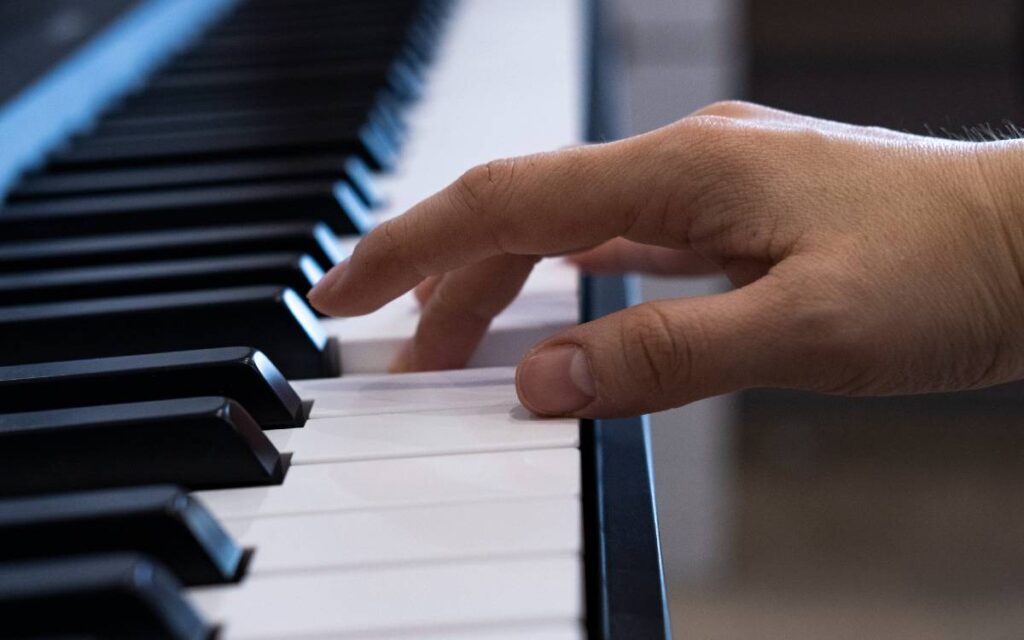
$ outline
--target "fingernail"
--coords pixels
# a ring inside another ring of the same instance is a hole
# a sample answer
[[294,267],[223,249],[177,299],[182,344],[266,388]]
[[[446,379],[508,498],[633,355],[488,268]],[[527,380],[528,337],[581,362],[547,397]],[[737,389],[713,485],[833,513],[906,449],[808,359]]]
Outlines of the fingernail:
[[563,345],[544,349],[526,359],[517,369],[517,388],[523,404],[536,413],[547,415],[565,415],[581,409],[590,403],[595,397],[595,387],[586,356],[581,348],[573,345]]
[[325,296],[330,288],[340,281],[350,260],[347,258],[330,269],[310,290],[307,294],[307,299],[312,302],[320,300]]

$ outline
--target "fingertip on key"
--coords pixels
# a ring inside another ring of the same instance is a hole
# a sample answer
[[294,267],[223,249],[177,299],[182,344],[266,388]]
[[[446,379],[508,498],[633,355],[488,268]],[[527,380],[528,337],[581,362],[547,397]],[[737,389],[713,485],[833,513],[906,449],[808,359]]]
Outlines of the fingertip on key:
[[345,259],[334,266],[309,290],[306,296],[307,300],[314,308],[323,313],[337,313],[333,304],[337,297],[333,292],[337,290],[349,264],[349,259]]

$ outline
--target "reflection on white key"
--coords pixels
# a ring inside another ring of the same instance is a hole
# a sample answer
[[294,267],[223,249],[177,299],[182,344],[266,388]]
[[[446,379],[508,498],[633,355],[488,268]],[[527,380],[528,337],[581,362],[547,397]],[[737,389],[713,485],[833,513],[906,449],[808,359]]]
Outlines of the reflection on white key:
[[[389,632],[386,637],[389,640],[584,640],[587,636],[585,626],[577,619],[567,619],[563,621],[534,623],[528,622],[497,626],[493,625],[452,628],[440,630],[418,630]],[[376,633],[368,635],[358,633],[354,635],[345,635],[343,640],[382,640],[382,636]],[[261,635],[261,640],[296,640],[291,635],[274,637]],[[336,640],[336,636],[306,636],[303,640]]]
[[578,496],[580,491],[580,457],[577,448],[557,449],[377,460],[357,462],[297,465],[289,469],[283,484],[278,486],[202,491],[194,493],[218,518],[303,513],[352,509],[374,509],[406,506],[511,500],[529,498]]
[[455,454],[578,446],[578,422],[572,419],[544,420],[532,416],[524,409],[518,405],[481,408],[468,408],[407,414],[391,414],[311,419],[302,428],[271,430],[264,432],[280,451],[293,453],[292,464],[297,465],[344,461]]
[[193,589],[189,598],[208,620],[225,623],[225,638],[236,639],[377,633],[419,629],[441,631],[450,626],[517,624],[542,621],[582,619],[582,571],[578,554],[538,557],[510,560],[490,560],[340,571],[254,575],[238,585]]
[[[494,628],[494,626],[453,629],[434,632],[418,630],[409,634],[399,633],[389,635],[389,640],[557,640],[585,640],[587,631],[580,621],[571,619],[560,622],[516,624]],[[350,637],[346,636],[345,640],[381,640],[380,636],[355,635]]]
[[578,553],[582,552],[582,535],[579,499],[571,497],[533,501],[454,505],[368,511],[340,512],[221,520],[225,527],[240,544],[257,549],[247,575],[287,571],[382,565],[392,565],[489,557],[515,557],[527,554]]
[[292,386],[303,399],[313,400],[311,418],[376,414],[393,414],[437,410],[507,406],[518,404],[514,387],[515,371],[512,367],[486,368],[394,375],[357,375],[334,378],[291,381]]
[[280,450],[293,453],[292,464],[304,464],[366,459],[578,446],[578,421],[571,419],[543,419],[533,416],[519,404],[514,392],[514,370],[510,367],[388,376],[370,375],[296,382],[295,387],[302,397],[313,402],[311,417],[303,428],[270,430],[265,433]]

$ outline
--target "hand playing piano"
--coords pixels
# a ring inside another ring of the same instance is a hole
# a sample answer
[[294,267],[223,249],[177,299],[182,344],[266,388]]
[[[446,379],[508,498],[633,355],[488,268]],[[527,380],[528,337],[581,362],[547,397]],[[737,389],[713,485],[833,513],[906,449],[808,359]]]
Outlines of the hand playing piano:
[[309,295],[314,307],[334,315],[366,314],[415,287],[424,308],[417,332],[393,366],[399,372],[464,366],[494,316],[513,300],[538,258],[565,255],[589,273],[634,271],[670,275],[726,274],[737,289],[719,295],[649,302],[560,333],[535,346],[520,363],[517,384],[521,401],[535,413],[586,417],[630,415],[681,405],[711,395],[752,387],[785,387],[849,395],[911,393],[981,387],[1024,377],[1024,148],[1021,141],[985,142],[949,141],[820,120],[742,103],[719,103],[652,133],[616,142],[492,162],[468,171],[455,183],[374,230],[359,243],[350,260],[332,270]]

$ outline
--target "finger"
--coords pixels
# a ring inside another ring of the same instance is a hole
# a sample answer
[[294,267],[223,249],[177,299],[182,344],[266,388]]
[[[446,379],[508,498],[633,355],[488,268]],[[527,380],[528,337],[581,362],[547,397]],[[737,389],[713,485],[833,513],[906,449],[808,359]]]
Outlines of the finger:
[[[470,170],[455,183],[373,230],[356,247],[344,272],[327,274],[310,294],[310,300],[319,310],[336,316],[368,313],[415,286],[427,276],[436,275],[502,254],[525,255],[552,255],[581,250],[620,235],[643,241],[647,237],[664,239],[665,199],[687,188],[688,179],[708,170],[709,162],[694,162],[685,138],[701,136],[687,134],[687,127],[678,127],[670,134],[677,140],[671,145],[657,143],[671,133],[660,131],[621,141],[492,162]],[[674,224],[685,224],[682,212]],[[671,154],[671,163],[658,154]]]
[[622,238],[616,238],[590,250],[568,256],[567,259],[585,272],[595,274],[638,272],[657,275],[703,275],[720,272],[720,268],[692,251],[667,248],[633,242]]
[[441,280],[442,276],[432,276],[423,280],[420,284],[415,287],[414,292],[415,297],[420,306],[424,306]]
[[544,415],[569,415],[581,417],[610,417],[641,414],[677,406],[712,395],[755,386],[777,384],[783,377],[784,350],[791,341],[781,339],[788,327],[787,310],[767,277],[747,287],[723,294],[646,303],[573,328],[538,345],[525,356],[517,371],[517,389],[521,402],[533,412]]
[[498,256],[452,272],[439,281],[423,308],[415,336],[403,348],[391,368],[391,372],[419,371],[461,368],[469,361],[494,317],[507,307],[518,294],[537,260],[531,256]]

